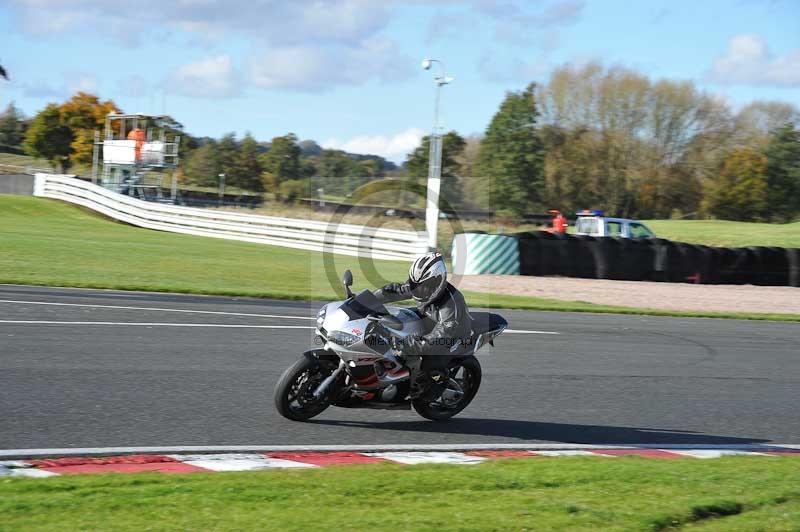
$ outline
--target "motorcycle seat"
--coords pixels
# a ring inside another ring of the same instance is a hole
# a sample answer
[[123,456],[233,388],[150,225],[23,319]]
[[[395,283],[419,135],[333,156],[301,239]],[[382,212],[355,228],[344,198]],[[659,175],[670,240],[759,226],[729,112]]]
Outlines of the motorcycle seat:
[[472,319],[472,325],[473,335],[476,336],[500,329],[505,328],[509,323],[501,316],[497,314],[486,312],[470,312]]

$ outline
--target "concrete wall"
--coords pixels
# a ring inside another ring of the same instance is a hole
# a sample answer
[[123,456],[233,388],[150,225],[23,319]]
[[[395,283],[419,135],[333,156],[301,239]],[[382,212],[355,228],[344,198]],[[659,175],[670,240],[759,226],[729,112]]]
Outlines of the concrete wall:
[[0,174],[0,194],[33,195],[34,183],[34,176],[25,174]]

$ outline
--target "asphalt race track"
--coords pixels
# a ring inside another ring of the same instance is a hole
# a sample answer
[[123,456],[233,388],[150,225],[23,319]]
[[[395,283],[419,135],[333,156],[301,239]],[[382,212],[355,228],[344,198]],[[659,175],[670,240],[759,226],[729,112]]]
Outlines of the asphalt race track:
[[310,423],[294,423],[279,417],[272,405],[272,389],[281,372],[311,343],[316,303],[88,290],[0,286],[0,449],[137,446],[231,445],[513,443],[701,444],[800,443],[800,324],[790,323],[510,311],[501,311],[515,332],[505,334],[481,358],[485,379],[476,400],[458,418],[446,423],[428,422],[409,411],[346,410],[333,407]]

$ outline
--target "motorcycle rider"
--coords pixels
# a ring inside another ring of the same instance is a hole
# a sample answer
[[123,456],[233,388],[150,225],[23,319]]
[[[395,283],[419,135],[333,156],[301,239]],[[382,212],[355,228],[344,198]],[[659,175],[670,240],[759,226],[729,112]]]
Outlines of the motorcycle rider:
[[411,335],[403,340],[399,346],[411,377],[411,398],[424,396],[435,400],[442,392],[446,383],[446,370],[450,355],[470,340],[472,333],[471,317],[463,295],[447,281],[447,269],[442,255],[437,252],[430,252],[415,259],[410,267],[408,280],[404,283],[389,283],[381,289],[384,302],[393,302],[413,298],[417,303],[417,313],[424,318],[430,330],[426,335]]

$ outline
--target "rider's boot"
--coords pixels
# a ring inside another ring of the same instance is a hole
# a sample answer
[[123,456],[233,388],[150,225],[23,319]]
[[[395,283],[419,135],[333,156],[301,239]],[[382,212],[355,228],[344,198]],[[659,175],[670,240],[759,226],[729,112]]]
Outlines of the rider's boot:
[[434,369],[429,371],[417,370],[416,375],[412,372],[411,381],[410,399],[422,398],[429,401],[433,401],[440,397],[446,387],[446,380],[447,374],[443,371]]

